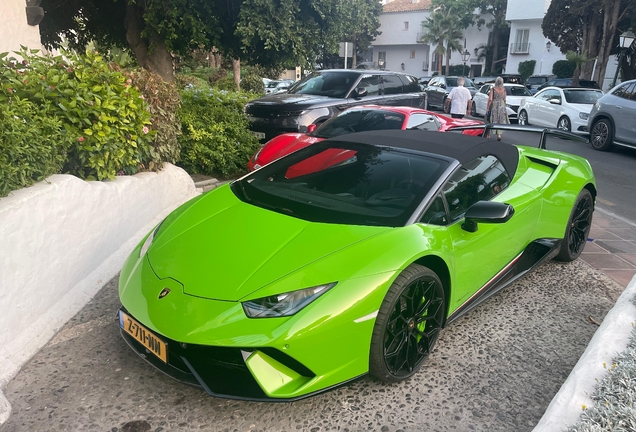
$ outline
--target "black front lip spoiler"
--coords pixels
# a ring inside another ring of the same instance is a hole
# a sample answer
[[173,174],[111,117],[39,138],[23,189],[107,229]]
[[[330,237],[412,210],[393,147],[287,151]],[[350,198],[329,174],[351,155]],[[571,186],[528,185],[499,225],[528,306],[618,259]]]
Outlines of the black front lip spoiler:
[[[246,401],[267,402],[290,402],[310,397],[347,384],[361,378],[364,374],[323,389],[291,398],[274,398],[267,396],[260,387],[245,364],[239,365],[237,360],[223,361],[216,360],[209,362],[205,359],[187,357],[173,351],[180,345],[175,341],[169,341],[169,363],[165,363],[156,357],[123,330],[120,327],[120,333],[129,347],[148,363],[164,374],[186,385],[204,390],[211,396],[221,398]],[[234,351],[242,359],[239,348],[220,348],[229,351]],[[204,349],[217,349],[217,347],[200,347]],[[123,307],[123,311],[130,315]]]

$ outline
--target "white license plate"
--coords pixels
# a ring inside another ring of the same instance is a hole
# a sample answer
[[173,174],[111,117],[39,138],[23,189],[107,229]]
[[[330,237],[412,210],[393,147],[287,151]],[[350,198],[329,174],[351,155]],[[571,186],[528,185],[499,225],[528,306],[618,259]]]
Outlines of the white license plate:
[[265,133],[252,131],[252,132],[256,138],[260,140],[261,139],[265,139]]

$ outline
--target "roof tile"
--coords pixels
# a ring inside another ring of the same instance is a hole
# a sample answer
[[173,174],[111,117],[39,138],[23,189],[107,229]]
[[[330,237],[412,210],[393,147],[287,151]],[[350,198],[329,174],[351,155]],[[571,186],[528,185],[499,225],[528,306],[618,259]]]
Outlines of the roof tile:
[[383,6],[383,13],[396,12],[405,12],[416,11],[429,10],[431,6],[431,0],[395,0],[388,3]]

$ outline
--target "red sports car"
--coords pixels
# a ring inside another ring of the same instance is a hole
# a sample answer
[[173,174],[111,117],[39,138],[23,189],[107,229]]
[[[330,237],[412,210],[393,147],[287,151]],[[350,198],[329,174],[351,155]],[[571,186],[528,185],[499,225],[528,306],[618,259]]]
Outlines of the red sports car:
[[[248,162],[248,169],[252,171],[292,152],[325,139],[349,133],[376,130],[399,129],[416,129],[445,132],[452,127],[458,126],[481,125],[482,121],[463,119],[456,119],[440,114],[418,108],[406,107],[391,107],[372,105],[367,105],[346,110],[327,121],[314,130],[310,129],[309,133],[288,133],[277,136],[266,143]],[[484,130],[464,130],[462,133],[479,136]]]

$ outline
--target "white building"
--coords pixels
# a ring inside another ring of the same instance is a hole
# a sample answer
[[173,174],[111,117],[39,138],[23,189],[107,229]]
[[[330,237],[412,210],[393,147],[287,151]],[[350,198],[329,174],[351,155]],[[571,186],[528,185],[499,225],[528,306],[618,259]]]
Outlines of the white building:
[[42,49],[39,30],[38,25],[44,14],[41,8],[33,6],[28,6],[26,0],[0,0],[0,36],[0,52],[7,52],[18,51],[21,45],[34,49]]
[[[381,33],[373,43],[373,62],[376,67],[383,65],[386,70],[403,71],[417,77],[431,77],[437,70],[437,57],[433,52],[437,45],[419,43],[422,33],[422,24],[430,14],[431,0],[392,0],[384,5],[383,12],[380,16],[380,29]],[[484,25],[480,30],[475,25],[464,30],[464,47],[470,52],[471,57],[466,64],[466,70],[470,72],[470,76],[480,76],[484,67],[484,62],[478,62],[474,52],[475,48],[481,44],[487,44],[489,31]],[[463,64],[461,53],[453,51],[450,61],[450,66]]]
[[[551,0],[508,0],[506,18],[510,25],[510,37],[506,67],[506,73],[518,73],[518,67],[521,62],[529,60],[536,60],[534,74],[552,74],[552,68],[554,63],[559,60],[565,60],[565,56],[555,44],[543,35],[542,26],[543,19],[550,5]],[[617,66],[616,60],[613,56],[609,58],[604,83],[598,83],[604,90],[608,89]]]

